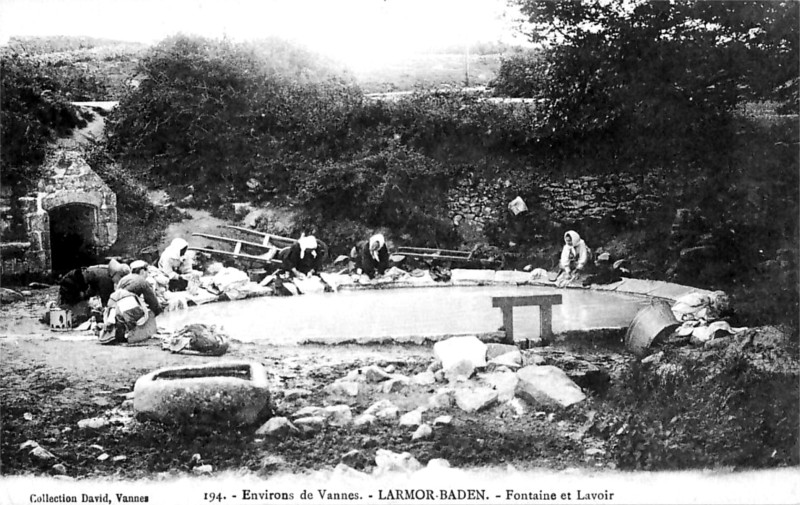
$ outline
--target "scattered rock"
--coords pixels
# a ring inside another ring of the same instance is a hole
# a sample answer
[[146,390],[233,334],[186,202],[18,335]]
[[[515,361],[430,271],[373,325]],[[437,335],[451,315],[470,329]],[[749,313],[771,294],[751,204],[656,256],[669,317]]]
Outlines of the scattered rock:
[[494,343],[487,343],[486,360],[490,361],[497,357],[513,352],[519,353],[520,351],[518,347],[514,345]]
[[335,426],[344,426],[348,424],[352,421],[352,413],[350,407],[346,405],[336,405],[334,406],[329,406],[324,409],[328,424]]
[[434,373],[434,378],[436,382],[446,382],[446,378],[445,374],[443,370],[439,370],[435,372]]
[[401,416],[399,420],[399,424],[403,426],[419,426],[422,422],[422,412],[420,409],[416,409]]
[[497,392],[492,389],[483,387],[471,389],[462,389],[455,392],[455,400],[458,407],[467,412],[476,412],[487,408],[497,402],[498,398]]
[[107,453],[103,453],[97,457],[97,460],[101,461],[105,461],[106,460],[110,457]]
[[24,450],[39,447],[38,443],[32,440],[27,440],[27,441],[21,444],[19,448],[19,450]]
[[511,352],[498,356],[494,358],[489,361],[489,365],[502,366],[507,367],[511,369],[517,369],[522,367],[523,361],[521,352],[518,350],[516,350]]
[[519,398],[512,398],[506,403],[511,407],[514,412],[516,416],[521,416],[525,414],[526,408],[523,403]]
[[429,460],[426,468],[451,468],[450,462],[445,459],[441,458],[436,458]]
[[295,412],[291,417],[296,418],[316,416],[324,416],[325,410],[323,407],[313,406],[306,406]]
[[495,372],[481,375],[481,380],[491,386],[498,394],[498,401],[503,402],[508,401],[514,398],[516,386],[519,380],[516,374],[509,372]]
[[606,451],[602,449],[598,448],[589,448],[584,451],[584,454],[591,456],[600,455],[605,455]]
[[352,468],[363,468],[370,463],[369,458],[363,453],[360,450],[354,449],[341,456],[340,463]]
[[362,373],[366,380],[373,383],[381,382],[387,380],[391,378],[391,375],[379,367],[375,365],[371,365],[363,369]]
[[299,432],[298,428],[289,420],[285,417],[272,417],[255,432],[256,435],[263,435],[277,437],[284,437]]
[[452,383],[460,380],[464,381],[469,379],[475,371],[475,367],[471,360],[462,360],[452,364],[444,369],[444,373],[447,381]]
[[332,474],[336,477],[359,478],[363,478],[364,474],[353,468],[343,463],[338,463],[334,468]]
[[441,361],[443,370],[446,370],[463,361],[469,362],[473,368],[486,367],[487,346],[476,337],[472,336],[454,337],[438,342],[434,346],[434,355]]
[[192,469],[192,472],[196,474],[210,474],[214,471],[212,465],[204,464],[206,465],[201,465],[196,467]]
[[382,391],[387,394],[390,393],[399,392],[405,389],[409,385],[410,381],[408,377],[396,375],[382,383]]
[[560,369],[553,366],[546,365],[542,366],[529,366],[517,371],[519,381],[516,387],[516,394],[527,401],[564,407],[583,401],[586,397],[579,387]]
[[357,396],[360,390],[360,386],[358,382],[340,380],[328,385],[324,389],[327,394],[345,396]]
[[309,396],[311,392],[307,390],[299,388],[295,388],[293,389],[289,389],[285,390],[283,395],[283,399],[287,401],[292,401]]
[[395,418],[398,416],[399,410],[391,401],[385,399],[377,402],[368,408],[364,413],[375,416],[376,418],[387,419]]
[[434,419],[433,423],[435,426],[440,425],[448,425],[452,424],[452,416],[446,415],[442,415],[444,416],[438,416],[438,417]]
[[529,350],[523,353],[522,352],[523,361],[522,359],[523,366],[527,366],[542,365],[546,363],[546,358],[539,354],[534,351]]
[[322,416],[310,416],[308,417],[304,417],[297,419],[295,419],[294,423],[296,427],[305,432],[313,432],[318,431],[324,426],[326,422],[326,418]]
[[55,464],[52,468],[53,472],[59,475],[64,475],[67,473],[67,469],[65,465],[60,463],[59,464]]
[[449,388],[441,388],[428,399],[428,406],[432,408],[444,408],[452,406],[454,400],[453,396],[454,394],[454,390]]
[[427,424],[421,424],[415,431],[412,435],[412,440],[425,439],[430,438],[433,432],[432,428]]
[[47,450],[37,444],[30,452],[29,454],[39,460],[44,461],[49,461],[55,459],[57,457]]
[[97,429],[101,428],[107,424],[108,420],[104,418],[100,417],[94,417],[96,418],[91,418],[80,420],[78,423],[78,427],[82,429],[90,428],[93,429]]
[[435,383],[436,381],[434,373],[430,371],[424,371],[413,376],[411,379],[412,384],[419,385],[430,385]]
[[398,453],[382,449],[378,449],[375,458],[376,467],[375,474],[381,475],[382,473],[400,471],[398,472],[412,472],[420,469],[422,465],[408,452]]
[[434,373],[441,370],[442,368],[442,363],[440,360],[436,359],[430,363],[427,368],[427,371]]
[[112,458],[112,461],[115,462],[123,461],[127,459],[127,456],[123,455],[119,455]]
[[386,366],[386,372],[390,374],[392,374],[396,371],[396,367],[394,365],[390,364]]
[[370,425],[375,422],[376,416],[372,414],[362,414],[354,419],[353,423],[355,427],[356,426]]

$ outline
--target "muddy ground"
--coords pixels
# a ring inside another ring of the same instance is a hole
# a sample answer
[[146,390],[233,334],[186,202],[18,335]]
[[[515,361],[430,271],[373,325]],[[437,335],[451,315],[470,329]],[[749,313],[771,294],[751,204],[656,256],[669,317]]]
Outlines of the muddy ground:
[[[169,425],[134,418],[131,395],[137,378],[159,367],[237,359],[262,362],[269,372],[274,416],[290,417],[305,406],[348,405],[355,418],[380,399],[392,400],[402,415],[424,404],[447,383],[413,384],[397,392],[384,393],[379,383],[365,383],[357,396],[332,396],[323,388],[358,368],[373,365],[410,378],[435,362],[432,345],[281,345],[234,342],[222,358],[170,354],[156,339],[134,346],[100,346],[89,334],[53,332],[39,323],[46,301],[55,298],[55,288],[30,291],[24,300],[3,305],[0,328],[2,436],[0,451],[3,475],[71,479],[158,480],[186,476],[249,476],[257,478],[329,472],[342,462],[368,476],[378,473],[377,451],[408,452],[423,465],[442,458],[455,468],[481,472],[488,471],[613,473],[622,470],[665,470],[708,469],[722,472],[788,468],[800,466],[800,393],[797,336],[771,327],[756,328],[706,347],[664,348],[647,368],[622,349],[619,332],[600,331],[560,336],[553,346],[523,350],[524,361],[558,366],[583,387],[588,398],[565,409],[516,401],[502,401],[482,411],[469,413],[454,404],[433,408],[423,413],[426,424],[442,414],[452,416],[451,424],[434,426],[430,438],[411,439],[416,426],[400,426],[396,418],[358,427],[350,423],[277,438],[256,434],[259,424],[248,427]],[[578,382],[579,372],[589,366],[588,383]],[[305,396],[284,395],[287,390],[306,389]]]
[[[363,427],[325,427],[321,431],[276,440],[254,434],[257,427],[243,428],[162,425],[156,422],[133,420],[130,398],[136,378],[163,366],[203,363],[223,359],[244,359],[263,363],[269,369],[275,415],[289,417],[303,406],[349,405],[355,417],[379,399],[388,398],[398,406],[401,414],[416,408],[444,384],[414,385],[402,392],[384,393],[375,385],[355,397],[330,397],[322,388],[357,368],[375,364],[407,376],[424,371],[434,359],[431,346],[378,345],[372,346],[279,346],[266,343],[233,343],[224,358],[212,358],[168,353],[156,339],[136,346],[102,346],[91,340],[62,340],[84,335],[76,332],[56,333],[42,326],[37,333],[24,335],[8,334],[0,339],[3,380],[0,384],[0,402],[3,407],[2,465],[4,474],[62,474],[77,478],[106,476],[137,478],[159,474],[190,472],[198,466],[209,465],[216,471],[243,469],[262,474],[331,468],[341,462],[343,455],[355,449],[361,452],[349,461],[354,468],[370,471],[377,449],[412,453],[423,465],[433,458],[445,458],[453,467],[475,467],[510,464],[519,469],[614,468],[616,464],[606,456],[603,440],[588,433],[587,426],[596,399],[591,397],[577,408],[561,409],[528,406],[524,416],[507,403],[476,413],[466,413],[454,405],[425,412],[426,421],[441,415],[453,415],[452,425],[435,428],[432,438],[412,441],[413,428],[400,427],[395,419]],[[3,306],[4,316],[27,331],[41,314],[40,301],[54,295],[52,289],[33,292],[28,300]],[[42,461],[19,446],[32,439],[56,458]],[[79,421],[97,417],[113,420],[99,428],[80,428]],[[310,395],[290,400],[283,399],[284,390],[306,388]]]

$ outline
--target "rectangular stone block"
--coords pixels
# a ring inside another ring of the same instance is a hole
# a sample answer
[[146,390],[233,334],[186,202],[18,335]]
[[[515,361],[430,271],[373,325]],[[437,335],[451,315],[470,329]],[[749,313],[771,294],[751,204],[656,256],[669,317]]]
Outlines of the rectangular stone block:
[[480,283],[493,282],[495,279],[495,271],[493,270],[451,269],[451,281],[455,283],[462,282],[476,282]]
[[186,423],[247,425],[266,420],[270,411],[270,398],[267,373],[263,365],[252,362],[222,362],[198,365],[161,368],[139,378],[134,385],[134,409],[138,416],[168,423]]

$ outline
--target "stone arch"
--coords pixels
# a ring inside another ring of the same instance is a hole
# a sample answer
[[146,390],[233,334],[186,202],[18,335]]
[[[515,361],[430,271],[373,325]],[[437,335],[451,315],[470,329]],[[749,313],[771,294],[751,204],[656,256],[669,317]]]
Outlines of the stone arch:
[[49,225],[48,229],[51,252],[51,268],[56,273],[63,273],[77,267],[82,266],[96,262],[100,248],[98,230],[98,210],[96,206],[82,202],[71,202],[48,209]]
[[104,201],[103,194],[98,191],[64,191],[43,196],[41,200],[41,204],[42,210],[48,212],[52,209],[69,204],[82,204],[94,207],[98,209],[102,206]]

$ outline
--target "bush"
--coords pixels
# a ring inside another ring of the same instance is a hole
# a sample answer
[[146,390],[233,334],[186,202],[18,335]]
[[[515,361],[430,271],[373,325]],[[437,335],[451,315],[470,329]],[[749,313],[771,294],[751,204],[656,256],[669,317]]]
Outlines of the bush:
[[502,59],[496,77],[490,84],[494,89],[494,96],[517,98],[541,98],[544,85],[545,72],[547,68],[538,52],[530,51],[523,53],[515,54]]
[[48,144],[58,137],[68,133],[74,128],[85,126],[86,122],[75,107],[68,103],[64,95],[64,88],[53,69],[34,60],[20,55],[3,53],[0,57],[0,93],[2,100],[0,107],[0,122],[2,150],[0,157],[0,173],[3,186],[9,186],[19,194],[23,194],[35,184],[40,175],[40,166],[45,158]]
[[675,366],[671,374],[668,367],[663,374],[644,369],[642,364],[635,364],[629,376],[622,379],[628,388],[614,398],[605,417],[612,431],[613,455],[621,469],[661,470],[729,466],[740,468],[760,468],[800,464],[796,442],[800,429],[797,416],[798,398],[797,377],[758,370],[743,356],[728,357],[710,365],[667,354],[662,361]]
[[[302,58],[295,52],[277,65],[257,51],[264,51],[264,45],[245,45],[196,37],[178,36],[164,41],[150,51],[140,62],[140,72],[144,77],[139,87],[129,93],[109,119],[110,148],[115,156],[141,173],[177,185],[193,184],[198,192],[235,198],[247,191],[246,182],[253,178],[262,183],[287,180],[280,162],[296,163],[298,154],[309,160],[337,156],[351,142],[344,124],[350,109],[360,101],[360,95],[345,82],[333,79],[311,81],[312,69],[299,67],[292,70],[287,65],[300,65],[311,60]],[[285,75],[298,73],[302,76],[301,80]]]
[[443,196],[449,179],[455,174],[447,167],[407,147],[395,145],[376,154],[365,154],[352,160],[325,164],[318,168],[312,167],[303,172],[297,174],[298,198],[310,214],[325,222],[343,219],[362,222],[370,227],[388,227],[399,233],[413,234],[416,240],[426,243],[452,242],[454,238],[449,230],[453,227],[439,216],[446,216],[446,202]]

